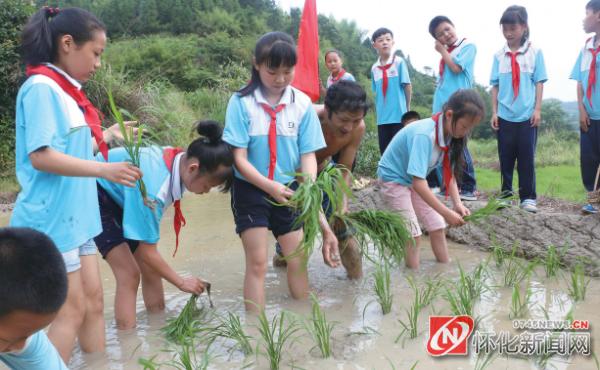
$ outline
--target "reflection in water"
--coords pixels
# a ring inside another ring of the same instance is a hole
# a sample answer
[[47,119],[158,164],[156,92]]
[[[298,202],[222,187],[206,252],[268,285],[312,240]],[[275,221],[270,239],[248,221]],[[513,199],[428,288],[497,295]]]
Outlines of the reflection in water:
[[[288,368],[291,362],[304,369],[393,369],[409,369],[418,360],[417,369],[472,369],[475,365],[476,355],[434,359],[425,352],[428,335],[428,317],[432,311],[438,314],[450,314],[448,306],[440,297],[420,313],[418,339],[394,342],[401,330],[398,318],[404,319],[413,296],[405,277],[412,274],[418,281],[439,276],[444,279],[454,279],[458,276],[457,261],[468,273],[480,262],[485,262],[488,255],[461,245],[449,244],[453,261],[447,265],[437,264],[428,245],[423,243],[421,270],[417,273],[409,271],[403,267],[392,270],[392,280],[394,299],[391,313],[383,317],[372,288],[372,264],[365,263],[365,278],[361,281],[348,281],[342,268],[332,270],[323,264],[319,251],[312,256],[308,267],[311,286],[329,319],[337,323],[332,336],[334,359],[323,360],[318,358],[317,351],[309,351],[314,345],[306,335],[294,343],[284,356],[281,368]],[[211,282],[215,309],[219,312],[233,311],[241,317],[249,334],[258,337],[254,317],[245,317],[243,299],[244,256],[240,240],[234,230],[228,195],[211,193],[204,196],[187,196],[182,206],[188,223],[180,234],[180,250],[175,260],[171,256],[174,240],[171,227],[172,209],[165,214],[160,249],[166,260],[172,264],[178,272],[197,275]],[[178,314],[190,296],[165,283],[166,313],[148,315],[139,294],[137,308],[138,316],[137,329],[118,332],[113,325],[114,277],[105,261],[100,261],[104,286],[105,310],[107,321],[107,352],[101,355],[84,355],[78,350],[70,365],[74,369],[139,369],[138,359],[157,355],[168,360],[169,355],[160,351],[167,345],[159,332],[167,317]],[[573,305],[567,294],[566,276],[547,280],[542,269],[538,269],[528,282],[532,293],[529,305],[530,318],[543,318],[546,314],[552,319],[562,319],[573,307],[575,319],[590,319],[593,338],[595,325],[600,325],[600,316],[596,308],[600,302],[600,282],[594,278],[588,289],[586,301]],[[486,281],[492,288],[483,294],[475,307],[475,316],[481,318],[480,330],[488,331],[513,330],[509,318],[512,289],[501,287],[502,273],[492,267],[490,276]],[[270,267],[266,278],[267,314],[269,318],[284,308],[302,316],[310,315],[310,303],[291,300],[287,288],[285,270]],[[249,368],[268,369],[268,362],[261,356],[246,359],[238,352],[228,354],[228,341],[219,341],[214,351],[211,368],[218,369],[240,368],[249,363],[254,363]],[[536,369],[531,360],[499,357],[488,369]],[[596,366],[591,358],[573,357],[570,364],[554,358],[550,363],[558,369],[592,369]],[[203,295],[201,301],[208,307],[208,300]],[[269,251],[271,257],[274,248]]]

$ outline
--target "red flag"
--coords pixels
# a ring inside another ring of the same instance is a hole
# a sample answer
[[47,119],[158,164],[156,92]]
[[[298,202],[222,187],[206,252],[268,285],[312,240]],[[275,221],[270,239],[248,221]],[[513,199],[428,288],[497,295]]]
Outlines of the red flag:
[[316,0],[305,0],[305,2],[299,29],[297,55],[298,53],[298,60],[295,70],[295,77],[291,85],[307,94],[313,102],[317,101],[320,97],[319,78],[319,47],[318,24],[316,5]]

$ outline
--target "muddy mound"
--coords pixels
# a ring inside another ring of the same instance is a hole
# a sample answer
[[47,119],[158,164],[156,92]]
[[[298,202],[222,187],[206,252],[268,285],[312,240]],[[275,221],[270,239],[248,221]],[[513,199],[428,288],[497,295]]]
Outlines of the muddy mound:
[[[480,224],[471,223],[459,228],[448,228],[447,233],[448,238],[456,242],[486,251],[490,250],[493,243],[502,247],[509,252],[517,242],[517,253],[521,256],[529,259],[538,258],[545,258],[549,246],[553,245],[564,252],[561,258],[565,266],[571,266],[579,261],[585,262],[586,272],[593,276],[600,276],[600,215],[583,215],[578,212],[579,207],[574,204],[549,198],[542,198],[538,200],[539,211],[536,215],[525,212],[516,207],[504,209],[497,215],[489,217]],[[372,183],[360,190],[355,191],[356,199],[350,204],[350,209],[377,208],[387,208],[376,184]],[[464,203],[472,210],[485,206],[486,201],[477,201]]]

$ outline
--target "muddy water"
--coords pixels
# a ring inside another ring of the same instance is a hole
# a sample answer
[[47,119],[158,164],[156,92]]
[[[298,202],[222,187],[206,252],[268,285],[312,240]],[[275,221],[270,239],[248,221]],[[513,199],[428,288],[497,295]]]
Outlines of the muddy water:
[[[417,362],[416,369],[473,369],[476,362],[475,356],[458,356],[434,359],[425,351],[428,335],[428,317],[431,313],[450,314],[447,303],[440,297],[422,311],[419,322],[419,335],[416,339],[395,341],[402,328],[397,319],[407,319],[405,310],[412,302],[413,294],[405,277],[412,274],[418,281],[438,275],[445,279],[454,279],[458,276],[457,261],[469,272],[489,255],[452,243],[450,249],[453,262],[447,265],[436,264],[426,240],[422,252],[422,266],[418,273],[409,272],[403,268],[392,271],[394,302],[391,314],[383,316],[374,296],[371,274],[374,268],[369,262],[365,266],[365,279],[353,282],[346,279],[343,269],[332,270],[325,266],[319,253],[312,256],[309,266],[310,283],[329,319],[336,322],[333,338],[333,359],[321,360],[309,337],[304,336],[290,346],[282,359],[282,368],[324,369],[409,369]],[[171,230],[172,210],[166,214],[162,227],[161,251],[167,260],[181,273],[198,275],[212,282],[213,299],[218,312],[232,311],[241,316],[250,334],[258,338],[252,317],[245,318],[242,297],[244,258],[241,243],[234,230],[228,195],[213,193],[200,197],[188,196],[183,203],[188,225],[181,230],[180,249],[175,259],[171,257],[175,237]],[[189,296],[166,284],[167,311],[163,314],[147,315],[140,295],[138,299],[138,328],[128,332],[116,331],[113,322],[114,279],[107,264],[101,260],[107,327],[107,352],[102,355],[84,355],[78,350],[69,366],[74,369],[137,369],[139,357],[148,358],[157,355],[159,360],[168,360],[173,355],[160,351],[168,346],[159,332],[166,318],[177,314],[185,304]],[[591,338],[599,335],[595,328],[600,324],[600,280],[593,279],[588,288],[586,299],[583,303],[573,304],[567,293],[567,275],[558,279],[546,279],[542,269],[538,269],[530,282],[532,293],[527,317],[543,319],[545,310],[550,318],[561,320],[572,307],[575,319],[591,320]],[[510,330],[511,322],[508,318],[512,292],[510,288],[494,287],[483,295],[475,309],[475,316],[482,317],[480,328],[490,331]],[[266,281],[267,301],[267,313],[269,317],[284,309],[306,317],[310,311],[309,303],[290,300],[287,288],[285,270],[269,267]],[[239,352],[228,354],[227,349],[222,345],[214,348],[210,369],[232,369],[245,367],[268,370],[268,362],[264,356],[251,356],[245,360]],[[553,358],[549,365],[559,369],[595,369],[595,363],[591,357],[574,356],[568,359]],[[500,356],[487,369],[536,369],[531,359],[507,358]],[[488,284],[501,286],[502,272],[493,269]],[[600,349],[597,341],[593,341],[595,353]],[[6,223],[6,217],[1,216],[0,223]],[[208,305],[205,296],[200,300]]]

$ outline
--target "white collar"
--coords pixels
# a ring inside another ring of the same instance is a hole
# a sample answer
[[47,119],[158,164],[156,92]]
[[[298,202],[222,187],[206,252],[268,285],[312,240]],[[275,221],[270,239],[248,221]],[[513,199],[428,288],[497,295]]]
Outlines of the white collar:
[[451,45],[455,47],[455,48],[459,46],[465,41],[466,41],[466,38],[457,38],[457,40]]
[[587,41],[586,39],[585,49],[587,50],[591,49],[595,49],[594,45],[595,43],[596,36],[592,36],[594,37],[590,37]]
[[[531,45],[531,41],[528,40],[516,51],[521,54],[525,54],[527,52]],[[508,45],[508,43],[506,43],[503,50],[504,54],[509,53],[513,52],[512,51]]]
[[[292,104],[295,99],[295,94],[292,87],[288,85],[284,91],[279,101],[276,105],[285,104],[286,106]],[[266,99],[262,93],[260,87],[254,90],[254,96],[256,100],[259,104],[265,104],[272,106]]]
[[180,174],[180,162],[182,157],[185,152],[181,152],[174,157],[173,164],[171,174],[170,183],[171,185],[169,190],[171,196],[170,198],[174,201],[180,200],[182,197],[186,189],[182,182]]
[[50,63],[45,63],[46,66],[54,70],[63,76],[72,84],[79,90],[83,87],[82,86],[78,81],[74,79],[70,76],[64,71],[58,67]]

